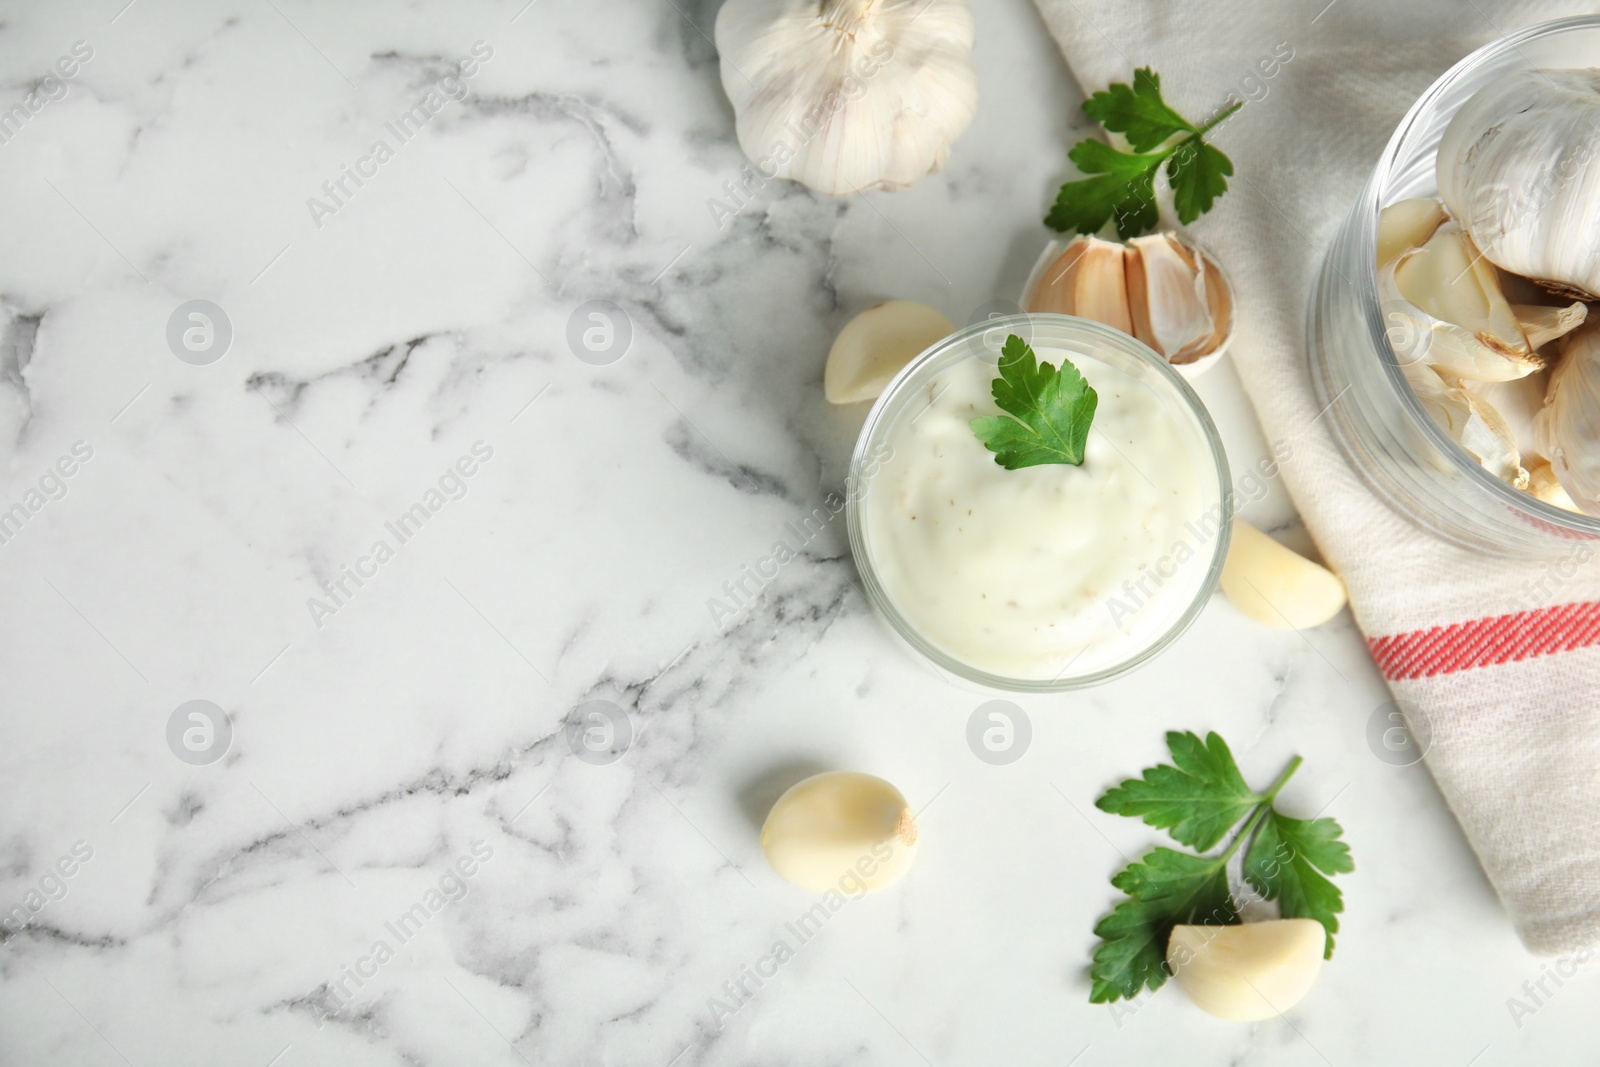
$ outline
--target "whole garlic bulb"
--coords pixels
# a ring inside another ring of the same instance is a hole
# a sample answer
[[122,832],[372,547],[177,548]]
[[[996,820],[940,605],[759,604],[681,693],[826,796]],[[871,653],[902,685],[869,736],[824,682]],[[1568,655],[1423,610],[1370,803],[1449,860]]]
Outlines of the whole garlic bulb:
[[1476,93],[1455,113],[1442,138],[1437,158],[1437,179],[1442,201],[1490,261],[1509,272],[1533,279],[1550,289],[1585,301],[1600,295],[1600,165],[1600,69],[1524,70],[1501,77]]
[[1569,335],[1562,343],[1562,358],[1550,377],[1545,407],[1534,419],[1534,433],[1539,449],[1548,459],[1558,481],[1582,512],[1600,516],[1600,319]]
[[726,0],[717,15],[714,37],[721,60],[721,82],[734,108],[739,145],[765,176],[791,178],[825,193],[843,195],[870,188],[899,189],[944,166],[952,143],[972,121],[976,103],[976,78],[970,57],[975,35],[968,0]]

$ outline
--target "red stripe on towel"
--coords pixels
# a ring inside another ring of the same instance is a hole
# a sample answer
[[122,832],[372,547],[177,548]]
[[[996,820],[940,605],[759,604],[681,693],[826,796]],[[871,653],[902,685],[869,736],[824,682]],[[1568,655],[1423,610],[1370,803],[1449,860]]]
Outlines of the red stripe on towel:
[[1600,644],[1600,602],[1581,602],[1370,639],[1368,645],[1384,677],[1395,680],[1428,677],[1473,668],[1521,661],[1530,658]]

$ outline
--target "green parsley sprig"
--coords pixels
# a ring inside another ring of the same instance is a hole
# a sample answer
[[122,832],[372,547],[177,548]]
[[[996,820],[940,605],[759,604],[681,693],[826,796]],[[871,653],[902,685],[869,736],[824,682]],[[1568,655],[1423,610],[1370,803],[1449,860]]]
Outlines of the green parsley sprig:
[[969,421],[978,439],[995,455],[995,462],[1009,470],[1044,464],[1083,464],[1087,437],[1099,398],[1072,363],[1063,357],[1059,370],[1048,363],[1036,362],[1035,352],[1020,336],[1008,335],[997,366],[1001,376],[993,380],[992,393],[998,407],[1011,416],[980,416]]
[[1217,856],[1200,856],[1159,846],[1114,876],[1111,884],[1129,896],[1095,926],[1094,934],[1102,939],[1093,956],[1091,999],[1094,1004],[1135,997],[1143,989],[1157,990],[1169,975],[1165,958],[1169,934],[1177,924],[1233,925],[1239,922],[1239,908],[1230,891],[1226,865],[1243,848],[1243,880],[1265,900],[1277,900],[1282,918],[1313,918],[1327,929],[1326,956],[1331,957],[1343,893],[1325,876],[1354,870],[1339,824],[1331,818],[1293,819],[1274,810],[1276,796],[1303,761],[1297,756],[1266,792],[1256,793],[1245,783],[1226,743],[1213,731],[1203,740],[1194,733],[1169,732],[1165,737],[1174,763],[1157,765],[1107,791],[1095,804],[1105,812],[1139,818],[1200,853],[1213,848],[1234,830],[1229,846]]
[[1163,165],[1174,195],[1174,205],[1181,223],[1187,225],[1206,212],[1227,189],[1227,177],[1233,174],[1233,164],[1226,155],[1203,139],[1206,134],[1244,105],[1239,101],[1199,127],[1193,125],[1162,100],[1159,76],[1149,67],[1136,70],[1132,86],[1117,82],[1083,102],[1084,111],[1109,131],[1123,134],[1133,152],[1122,152],[1094,138],[1081,141],[1069,152],[1069,158],[1087,178],[1063,184],[1045,223],[1056,230],[1093,234],[1114,217],[1118,234],[1124,241],[1156,227],[1159,219],[1154,190],[1154,178]]

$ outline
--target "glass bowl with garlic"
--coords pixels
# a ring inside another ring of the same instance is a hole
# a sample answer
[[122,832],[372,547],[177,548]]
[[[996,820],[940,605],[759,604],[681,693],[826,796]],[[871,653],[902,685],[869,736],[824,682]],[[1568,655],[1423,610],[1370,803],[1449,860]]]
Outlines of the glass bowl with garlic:
[[1575,540],[1600,538],[1600,67],[1600,17],[1579,17],[1534,26],[1478,50],[1437,80],[1401,122],[1326,257],[1311,300],[1307,335],[1314,384],[1341,447],[1372,487],[1396,510],[1421,526],[1461,545],[1493,553],[1551,555],[1571,551]]

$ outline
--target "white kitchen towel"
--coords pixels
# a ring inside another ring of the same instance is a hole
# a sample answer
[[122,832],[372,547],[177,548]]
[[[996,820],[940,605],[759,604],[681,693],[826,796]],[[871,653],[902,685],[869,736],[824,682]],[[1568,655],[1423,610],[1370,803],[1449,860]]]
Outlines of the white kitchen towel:
[[1229,350],[1269,440],[1294,441],[1284,480],[1321,553],[1349,585],[1355,617],[1395,695],[1420,709],[1432,731],[1427,763],[1525,942],[1533,952],[1553,955],[1590,949],[1600,942],[1600,835],[1592,830],[1600,807],[1600,559],[1554,581],[1548,564],[1479,557],[1431,537],[1387,509],[1352,471],[1321,419],[1307,369],[1304,332],[1309,295],[1327,247],[1400,119],[1432,81],[1469,52],[1517,28],[1581,11],[1536,0],[1186,0],[1035,0],[1084,92],[1094,92],[1148,64],[1160,74],[1166,99],[1185,115],[1206,115],[1231,97],[1248,101],[1213,140],[1236,164],[1228,194],[1191,229],[1228,269],[1238,292],[1238,332]]

